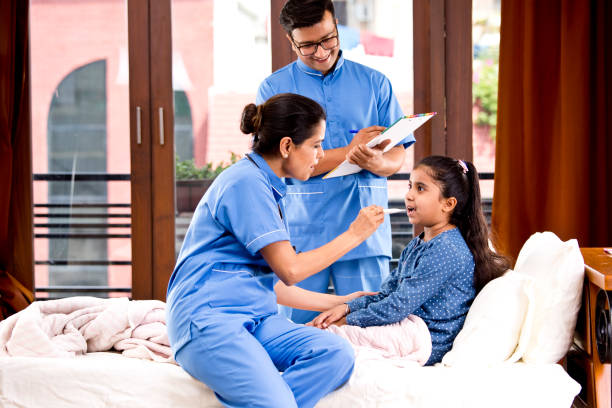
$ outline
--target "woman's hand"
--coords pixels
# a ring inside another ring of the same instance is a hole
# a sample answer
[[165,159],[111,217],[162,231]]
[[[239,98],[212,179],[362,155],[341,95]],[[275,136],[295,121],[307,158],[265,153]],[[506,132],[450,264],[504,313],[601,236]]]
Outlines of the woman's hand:
[[350,301],[362,296],[370,296],[378,294],[379,292],[358,291],[357,291],[350,294],[343,296],[343,303],[347,303]]
[[377,205],[372,205],[361,209],[358,215],[349,227],[348,231],[358,237],[359,239],[364,240],[368,237],[381,225],[384,220],[384,215],[383,208]]
[[322,313],[310,322],[305,324],[308,326],[312,326],[323,329],[327,328],[331,324],[338,322],[346,316],[349,310],[348,305],[342,304],[334,307]]

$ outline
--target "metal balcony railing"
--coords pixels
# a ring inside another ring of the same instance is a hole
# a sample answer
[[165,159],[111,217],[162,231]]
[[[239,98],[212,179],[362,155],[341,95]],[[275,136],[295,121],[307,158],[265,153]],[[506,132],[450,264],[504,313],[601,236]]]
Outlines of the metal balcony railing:
[[[131,229],[131,203],[73,202],[71,203],[34,203],[34,227],[39,230],[34,235],[36,239],[92,239],[96,240],[121,239],[131,239],[131,232],[113,232],[114,229]],[[34,174],[33,181],[60,182],[93,182],[130,181],[130,174],[70,173],[53,173],[49,174]],[[114,287],[103,285],[93,285],[75,284],[73,285],[51,285],[35,288],[35,292],[51,295],[94,294],[103,295],[111,292],[130,293],[131,287]],[[94,267],[131,266],[131,260],[91,259],[92,254],[80,254],[80,259],[60,259],[49,257],[49,259],[35,259],[35,265],[44,265],[52,267]],[[403,214],[392,214],[391,218],[392,236],[392,253],[391,268],[397,266],[398,258],[403,248],[413,237],[412,226]],[[179,248],[189,223],[191,214],[187,213],[177,218],[177,248]],[[483,211],[490,224],[492,199],[483,199]],[[409,180],[409,173],[391,175],[388,180]],[[479,173],[480,180],[493,180],[494,173]],[[389,200],[389,207],[403,207],[403,200]],[[113,210],[121,212],[108,212]]]
[[[45,293],[44,299],[77,295],[89,295],[106,296],[110,293],[131,293],[132,288],[105,285],[110,267],[116,266],[123,267],[131,267],[131,260],[105,259],[108,255],[107,244],[103,242],[112,239],[131,239],[131,204],[100,202],[106,200],[106,194],[99,196],[93,193],[86,196],[73,194],[73,190],[66,188],[71,191],[63,196],[51,196],[54,202],[34,204],[34,239],[48,239],[49,251],[40,250],[40,254],[49,253],[47,259],[36,254],[35,265],[48,267],[53,277],[48,285],[35,287],[35,292],[38,297]],[[72,183],[72,186],[79,187],[86,183],[95,184],[113,182],[130,182],[130,174],[80,173],[51,173],[47,174],[33,174],[34,182],[46,182],[63,187],[63,183]],[[67,250],[63,251],[51,251],[52,246],[69,248],[81,244],[84,251]]]

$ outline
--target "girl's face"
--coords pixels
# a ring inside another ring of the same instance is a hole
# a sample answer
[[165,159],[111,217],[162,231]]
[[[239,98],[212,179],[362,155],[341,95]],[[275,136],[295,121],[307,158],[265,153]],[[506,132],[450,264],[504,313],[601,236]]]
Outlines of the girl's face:
[[448,223],[450,218],[450,210],[448,206],[448,200],[442,196],[440,187],[428,173],[426,166],[421,166],[416,168],[411,172],[408,191],[405,196],[405,203],[409,219],[412,224],[418,224],[424,227],[431,227],[444,225]]
[[322,143],[324,139],[325,131],[325,121],[321,121],[315,128],[312,136],[299,145],[292,144],[287,157],[284,159],[282,164],[283,172],[289,177],[304,181],[308,179],[314,171],[316,165],[324,155],[322,147]]

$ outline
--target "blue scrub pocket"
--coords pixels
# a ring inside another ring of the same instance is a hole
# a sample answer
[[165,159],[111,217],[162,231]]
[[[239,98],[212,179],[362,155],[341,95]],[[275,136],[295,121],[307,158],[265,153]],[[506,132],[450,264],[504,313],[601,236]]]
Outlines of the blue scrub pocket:
[[[358,182],[360,204],[362,208],[375,204],[380,206],[386,208],[388,204],[388,196],[387,181],[383,178],[360,178]],[[391,232],[389,216],[385,216],[385,222],[369,237],[367,241],[361,244],[356,251],[360,251],[365,256],[391,256]]]
[[360,202],[362,208],[368,206],[375,204],[386,208],[388,203],[388,193],[387,180],[384,178],[373,177],[371,178],[359,178],[358,183]]
[[300,245],[295,243],[294,240],[300,241],[305,235],[322,234],[324,230],[324,222],[313,222],[313,218],[320,217],[324,210],[325,201],[327,200],[325,186],[323,182],[314,182],[316,183],[294,184],[287,186],[287,193],[283,200],[284,207],[287,216],[290,233],[291,242],[300,249]]

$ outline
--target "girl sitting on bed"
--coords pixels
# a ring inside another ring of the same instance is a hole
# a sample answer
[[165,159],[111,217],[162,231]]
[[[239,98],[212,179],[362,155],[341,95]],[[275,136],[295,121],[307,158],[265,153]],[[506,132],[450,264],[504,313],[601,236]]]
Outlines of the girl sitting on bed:
[[491,251],[488,245],[488,228],[482,211],[478,174],[472,163],[441,156],[431,156],[422,160],[411,173],[408,191],[405,196],[405,204],[410,222],[424,227],[424,232],[410,242],[402,252],[398,266],[382,284],[380,293],[356,298],[344,304],[335,306],[322,313],[309,324],[323,329],[332,324],[340,325],[345,324],[363,327],[387,325],[399,322],[411,315],[415,315],[423,319],[431,334],[432,352],[426,364],[430,365],[440,361],[446,352],[450,350],[454,339],[462,327],[469,308],[477,292],[489,281],[502,275],[509,267],[507,260]]

